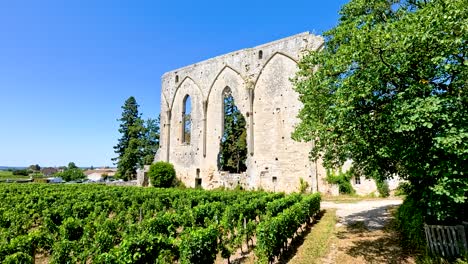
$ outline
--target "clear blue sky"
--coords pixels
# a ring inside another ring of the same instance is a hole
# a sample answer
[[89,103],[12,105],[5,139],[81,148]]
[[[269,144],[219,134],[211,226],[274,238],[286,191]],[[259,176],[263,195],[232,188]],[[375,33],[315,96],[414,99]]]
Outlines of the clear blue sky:
[[159,112],[160,96],[160,77],[164,72],[229,52],[258,45],[305,31],[320,34],[337,24],[339,8],[347,1],[295,1],[196,1],[152,0],[144,1],[70,0],[64,1],[40,0],[0,2],[0,166],[27,166],[34,163],[43,166],[66,165],[70,160],[81,166],[95,166],[112,165],[111,158],[115,156],[113,148],[119,137],[117,120],[121,114],[121,107],[128,96],[135,96],[144,118],[156,118]]

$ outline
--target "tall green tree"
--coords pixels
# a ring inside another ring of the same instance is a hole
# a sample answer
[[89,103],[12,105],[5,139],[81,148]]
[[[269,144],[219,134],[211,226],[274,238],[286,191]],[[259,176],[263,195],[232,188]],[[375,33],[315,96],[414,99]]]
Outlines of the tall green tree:
[[364,174],[382,180],[396,174],[410,182],[413,190],[411,196],[425,207],[421,209],[428,221],[458,221],[467,215],[460,212],[467,207],[468,175],[468,62],[467,57],[468,41],[468,5],[466,0],[352,0],[340,10],[341,17],[338,25],[324,34],[325,42],[322,50],[305,56],[300,64],[300,69],[294,81],[296,89],[304,106],[299,115],[301,121],[293,136],[296,140],[315,141],[311,153],[314,158],[323,157],[326,167],[338,167],[347,159],[353,159],[355,169]]
[[70,168],[72,169],[67,169],[62,172],[59,172],[53,175],[56,177],[59,177],[63,179],[65,181],[71,181],[85,179],[86,177],[86,176],[81,169],[77,168]]
[[127,99],[122,107],[123,110],[121,118],[117,120],[120,121],[119,133],[121,134],[121,138],[118,140],[118,144],[114,148],[115,153],[119,156],[111,160],[116,162],[118,171],[117,176],[125,180],[130,180],[135,178],[137,169],[143,165],[143,154],[142,147],[144,143],[143,137],[145,132],[144,124],[138,109],[139,105],[137,103],[135,98],[132,96]]
[[67,169],[71,170],[72,169],[77,169],[78,168],[74,162],[69,162],[67,168]]
[[238,173],[246,170],[247,145],[246,140],[246,120],[236,106],[230,91],[226,91],[224,98],[224,133],[221,141],[219,157],[219,164],[220,170],[227,171],[234,173]]
[[158,147],[159,149],[160,129],[160,116],[156,119],[147,119],[145,123],[144,141],[143,152],[143,165],[150,165],[153,163]]

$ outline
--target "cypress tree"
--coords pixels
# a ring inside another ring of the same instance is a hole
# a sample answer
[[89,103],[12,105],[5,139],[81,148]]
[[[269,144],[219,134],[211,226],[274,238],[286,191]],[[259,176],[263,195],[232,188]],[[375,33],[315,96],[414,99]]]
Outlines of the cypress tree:
[[122,107],[123,110],[121,118],[117,120],[121,123],[118,132],[122,135],[114,149],[115,153],[118,154],[118,157],[111,159],[116,162],[118,171],[116,176],[125,180],[130,180],[135,178],[137,169],[143,165],[143,153],[142,148],[144,141],[144,134],[145,130],[143,121],[138,110],[139,106],[133,96],[132,96],[127,99]]

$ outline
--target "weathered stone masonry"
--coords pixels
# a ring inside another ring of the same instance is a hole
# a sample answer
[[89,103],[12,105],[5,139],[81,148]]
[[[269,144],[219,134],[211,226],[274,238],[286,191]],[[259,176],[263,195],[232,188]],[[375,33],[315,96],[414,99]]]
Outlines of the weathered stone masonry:
[[[161,113],[161,145],[154,160],[170,161],[177,171],[177,175],[187,186],[194,187],[197,180],[205,188],[209,189],[229,184],[238,183],[249,189],[262,188],[266,190],[285,191],[289,192],[298,190],[300,177],[308,181],[313,191],[328,192],[330,187],[324,182],[325,172],[320,163],[311,162],[308,158],[311,147],[310,143],[298,142],[291,139],[291,134],[298,121],[297,116],[301,104],[290,80],[297,71],[297,63],[307,50],[318,50],[323,43],[323,38],[307,33],[303,33],[255,47],[230,53],[166,73],[162,76]],[[242,175],[229,175],[218,171],[217,162],[223,126],[223,91],[226,87],[230,88],[237,106],[246,119],[248,153],[247,162],[247,171]],[[191,120],[190,143],[183,141],[183,110],[185,96],[191,96]]]

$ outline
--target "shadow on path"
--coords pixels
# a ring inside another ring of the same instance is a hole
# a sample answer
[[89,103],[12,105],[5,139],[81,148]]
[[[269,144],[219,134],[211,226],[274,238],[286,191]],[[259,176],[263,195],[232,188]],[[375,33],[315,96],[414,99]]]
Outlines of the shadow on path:
[[405,250],[400,245],[400,237],[394,227],[395,223],[390,212],[392,206],[382,206],[366,211],[360,212],[343,217],[342,222],[344,226],[338,230],[336,235],[338,239],[338,252],[340,256],[337,256],[337,263],[414,263]]
[[314,225],[322,218],[326,211],[325,210],[321,210],[314,218],[313,222],[305,227],[303,231],[299,235],[294,237],[290,243],[288,247],[287,251],[283,252],[280,257],[277,263],[288,263],[296,254],[299,247],[303,244],[305,239],[310,232]]

